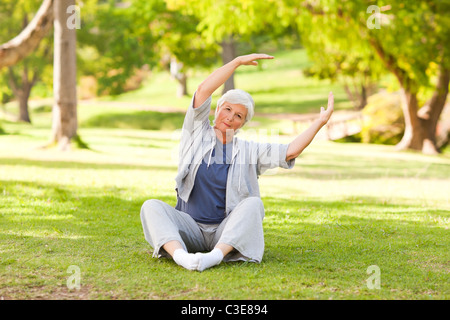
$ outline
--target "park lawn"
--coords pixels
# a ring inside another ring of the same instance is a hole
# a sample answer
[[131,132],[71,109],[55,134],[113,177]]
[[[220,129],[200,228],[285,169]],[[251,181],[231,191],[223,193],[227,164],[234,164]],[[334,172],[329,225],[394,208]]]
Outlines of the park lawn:
[[[156,74],[139,90],[119,96],[79,103],[80,137],[91,149],[77,149],[65,154],[53,149],[38,149],[48,140],[51,123],[51,101],[38,101],[32,107],[32,125],[0,121],[5,134],[0,134],[0,299],[446,299],[450,298],[449,274],[450,158],[449,153],[434,157],[408,152],[397,152],[390,146],[336,143],[317,140],[300,156],[294,169],[273,171],[260,178],[261,195],[266,209],[264,224],[266,249],[262,263],[225,263],[201,273],[184,270],[171,260],[151,258],[151,249],[144,239],[139,214],[142,202],[154,197],[175,205],[174,179],[177,168],[177,143],[183,114],[144,111],[146,106],[172,107],[184,111],[191,98],[174,99],[175,84],[166,73]],[[315,112],[325,103],[329,89],[335,93],[337,109],[347,109],[349,104],[342,89],[325,81],[304,78],[299,69],[307,63],[304,50],[275,53],[276,60],[261,64],[260,69],[249,68],[237,70],[236,85],[252,93],[259,112]],[[274,138],[289,143],[290,122],[255,117],[246,130],[258,138]],[[68,289],[73,275],[71,266],[76,266],[80,272],[80,289]],[[371,289],[371,272],[371,266],[379,267],[380,289]],[[191,76],[189,92],[204,78],[206,71]],[[13,102],[3,108],[10,113],[18,109]]]
[[[450,160],[448,155],[433,157],[410,152],[396,152],[389,146],[335,143],[317,140],[298,158],[294,169],[272,171],[260,178],[261,194],[266,210],[264,222],[265,240],[265,254],[262,263],[224,263],[201,273],[186,270],[176,265],[172,260],[151,258],[151,249],[144,239],[139,214],[142,202],[154,197],[175,205],[174,178],[176,171],[177,136],[175,131],[93,128],[81,128],[79,133],[91,149],[76,149],[66,154],[53,149],[38,149],[47,139],[50,128],[4,122],[3,126],[7,134],[0,137],[0,299],[446,299],[450,298],[449,204]],[[80,289],[69,289],[72,273],[68,272],[70,265],[80,269]],[[367,273],[369,266],[378,266],[380,276],[380,289],[370,289],[372,273]],[[290,137],[280,136],[280,142],[289,141]]]

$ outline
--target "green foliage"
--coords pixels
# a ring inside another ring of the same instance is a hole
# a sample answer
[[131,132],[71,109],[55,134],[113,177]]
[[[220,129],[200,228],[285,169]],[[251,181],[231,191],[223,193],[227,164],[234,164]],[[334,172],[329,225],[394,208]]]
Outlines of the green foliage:
[[209,0],[205,1],[187,0],[183,1],[171,0],[166,0],[169,8],[174,10],[178,10],[182,13],[196,16],[200,20],[197,29],[209,43],[220,42],[231,37],[238,41],[249,41],[251,37],[256,34],[264,34],[272,36],[275,38],[286,33],[286,31],[292,32],[291,25],[292,19],[289,13],[290,8],[282,1],[272,0],[263,1],[249,0],[223,0],[217,1]]
[[[334,82],[337,82],[346,86],[349,94],[356,108],[364,107],[364,102],[365,95],[370,95],[380,78],[386,71],[382,64],[377,61],[376,53],[356,35],[354,30],[359,27],[351,23],[334,23],[337,21],[330,21],[329,15],[315,15],[305,11],[297,19],[297,21],[303,44],[307,50],[312,66],[303,71],[306,76],[316,77],[320,79],[329,79]],[[343,33],[347,36],[342,37]]]
[[371,143],[395,145],[401,140],[405,128],[403,113],[401,106],[401,98],[399,93],[379,93],[370,97],[367,105],[362,111],[364,118],[364,125],[361,132],[362,142],[367,143]]
[[[261,61],[258,68],[244,68],[236,70],[235,79],[236,86],[250,93],[255,100],[256,112],[269,113],[315,113],[320,111],[320,107],[326,104],[328,92],[333,91],[335,97],[336,109],[346,109],[352,107],[340,84],[332,84],[327,80],[320,80],[303,76],[301,70],[311,65],[305,50],[301,49],[277,51],[275,45],[268,48],[275,57],[272,61]],[[167,73],[155,73],[140,89],[117,96],[115,100],[125,103],[135,102],[140,104],[167,107],[176,107],[181,111],[185,111],[192,97],[185,97],[177,100],[173,96],[176,86]],[[189,91],[193,92],[200,83],[206,78],[210,71],[201,70],[191,78]],[[213,107],[220,93],[213,94]]]
[[[339,76],[350,77],[356,77],[360,76],[370,77],[376,80],[384,72],[384,68],[378,63],[374,62],[376,54],[369,46],[366,42],[362,41],[361,37],[357,31],[360,27],[357,22],[350,20],[346,23],[342,23],[338,13],[331,11],[332,9],[320,14],[306,10],[302,10],[300,15],[295,19],[302,37],[302,43],[308,51],[308,55],[314,65],[310,70],[321,78],[328,78],[334,80],[338,80]],[[320,10],[320,7],[314,10]]]
[[[450,31],[449,17],[450,1],[390,1],[388,6],[384,1],[371,1],[365,0],[344,2],[332,0],[317,2],[312,2],[305,6],[296,20],[302,33],[304,45],[311,51],[311,59],[322,60],[318,72],[322,71],[324,76],[335,77],[333,58],[337,57],[337,63],[343,64],[346,60],[351,67],[357,61],[358,72],[367,72],[376,79],[385,68],[394,73],[403,86],[417,92],[420,87],[426,87],[432,85],[431,81],[436,73],[436,64],[450,64],[448,52],[450,45],[448,40]],[[380,45],[386,55],[384,63],[378,58],[374,44]],[[372,5],[377,6],[379,11],[378,16],[367,10]],[[369,28],[370,22],[376,18],[380,28]],[[331,60],[325,57],[331,54]],[[293,4],[292,11],[297,6]]]
[[160,60],[165,61],[170,60],[165,56],[174,56],[179,62],[183,63],[183,72],[195,67],[208,67],[217,62],[219,47],[216,43],[209,43],[203,39],[197,30],[198,20],[194,15],[187,14],[183,14],[179,11],[169,9],[166,4],[166,0],[161,0],[143,1],[135,0],[134,3],[137,12],[144,13],[136,16],[135,22],[144,26],[148,26],[147,32],[152,33],[153,37],[157,40],[155,44],[154,49]]
[[134,2],[127,8],[118,7],[114,1],[104,3],[91,1],[90,5],[83,11],[83,23],[81,29],[77,31],[79,44],[83,48],[80,52],[80,61],[79,65],[84,75],[94,75],[98,80],[98,92],[104,94],[117,94],[123,92],[127,81],[136,71],[146,65],[152,66],[156,63],[154,59],[156,53],[152,50],[155,41],[147,25],[139,23],[141,15]]
[[149,70],[157,66],[160,61],[168,61],[167,55],[176,57],[178,61],[182,62],[185,69],[196,67],[206,67],[215,63],[218,55],[218,45],[205,42],[195,28],[198,22],[193,15],[184,15],[177,11],[169,10],[164,0],[155,0],[147,1],[137,0],[131,1],[125,6],[119,6],[113,1],[103,3],[96,0],[91,0],[83,11],[83,21],[82,28],[78,30],[79,52],[79,67],[83,75],[92,75],[98,79],[98,94],[107,94],[116,95],[125,91],[127,82],[138,70],[145,66]]

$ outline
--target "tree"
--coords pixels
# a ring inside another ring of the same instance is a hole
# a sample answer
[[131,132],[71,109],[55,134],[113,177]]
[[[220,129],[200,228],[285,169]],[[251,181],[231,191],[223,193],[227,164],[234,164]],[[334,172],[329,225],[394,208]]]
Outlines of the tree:
[[0,67],[9,66],[13,65],[24,58],[35,50],[40,41],[46,34],[53,24],[54,26],[54,100],[51,142],[57,142],[62,150],[67,150],[70,146],[70,140],[77,135],[77,116],[76,109],[77,105],[76,88],[76,34],[74,28],[69,28],[67,12],[70,6],[75,7],[75,0],[60,0],[56,1],[48,0],[44,1],[36,15],[27,27],[15,38],[0,47]]
[[[397,146],[399,150],[408,149],[420,150],[424,153],[433,154],[438,152],[435,136],[437,123],[443,108],[448,93],[450,65],[449,51],[450,27],[450,0],[434,1],[428,0],[404,2],[400,0],[390,1],[390,6],[385,6],[379,1],[367,1],[337,2],[333,0],[325,0],[320,2],[312,1],[303,1],[300,5],[301,12],[311,16],[323,16],[327,23],[320,25],[321,31],[330,33],[338,25],[346,24],[350,27],[344,37],[352,39],[341,52],[349,52],[370,48],[379,58],[372,63],[380,63],[394,75],[402,89],[403,101],[403,110],[405,121],[405,130],[403,138]],[[420,99],[429,90],[434,92],[424,108],[420,109]],[[337,35],[328,39],[338,45],[343,43],[342,36]],[[297,11],[300,6],[296,5]],[[389,11],[384,13],[380,10]]]
[[[252,35],[263,32],[267,34],[276,34],[282,32],[291,25],[292,17],[284,13],[289,7],[281,1],[269,0],[265,1],[251,0],[207,0],[203,1],[191,0],[178,1],[176,0],[166,0],[169,9],[174,10],[180,10],[181,13],[195,16],[199,21],[197,29],[208,43],[218,43],[222,48],[222,63],[224,64],[235,58],[236,54],[236,42],[249,41]],[[223,93],[234,87],[234,75],[232,75],[225,84]]]
[[[355,109],[362,109],[367,103],[367,98],[376,90],[376,84],[382,75],[388,71],[379,63],[372,63],[377,59],[376,54],[367,44],[365,46],[359,39],[355,39],[354,33],[354,26],[350,23],[338,23],[326,28],[322,26],[330,24],[328,16],[322,13],[317,13],[311,14],[307,11],[297,16],[297,21],[298,27],[302,40],[302,44],[306,49],[312,66],[303,70],[303,73],[307,76],[312,76],[322,79],[328,79],[341,83],[346,91],[348,98],[353,102]],[[352,51],[347,49],[352,47]],[[343,38],[342,35],[348,35]]]
[[[404,101],[403,106],[403,111],[405,118],[405,133],[397,148],[402,149],[412,148],[427,154],[434,154],[439,151],[436,145],[436,127],[448,94],[450,74],[449,43],[450,28],[448,15],[450,7],[450,1],[423,1],[410,3],[403,8],[398,0],[396,4],[399,9],[397,18],[393,19],[392,27],[393,33],[388,39],[372,32],[369,38],[369,42],[376,51],[384,65],[394,74],[402,88]],[[434,92],[432,97],[426,104],[425,109],[419,110],[419,97],[420,91],[431,87],[434,86]],[[405,45],[399,47],[400,54],[396,54],[388,45],[393,45],[399,39],[405,40]],[[432,85],[431,80],[432,76],[437,76],[437,82]]]
[[149,69],[156,64],[154,47],[155,43],[154,35],[150,31],[146,17],[154,15],[151,11],[140,10],[146,1],[135,0],[126,2],[91,0],[86,2],[83,8],[83,27],[79,30],[77,40],[80,46],[79,55],[79,66],[84,75],[93,75],[98,80],[98,94],[107,94],[116,95],[126,91],[127,82],[137,71],[145,66]]
[[15,64],[33,52],[39,44],[42,38],[46,36],[53,24],[53,0],[44,0],[41,6],[33,19],[27,27],[16,37],[4,44],[0,45],[0,68],[11,66]]
[[[197,30],[198,19],[193,15],[170,9],[166,4],[165,0],[149,0],[145,1],[135,1],[133,6],[136,12],[134,21],[139,24],[147,27],[147,32],[150,32],[155,40],[153,49],[164,68],[169,70],[172,76],[178,83],[177,96],[187,95],[187,74],[190,69],[200,67],[206,67],[210,66],[216,62],[219,49],[217,44],[207,42]],[[145,11],[145,15],[140,14]]]
[[[51,62],[51,52],[50,37],[46,36],[40,42],[34,51],[13,66],[9,66],[0,73],[0,83],[5,84],[0,87],[1,95],[5,97],[10,90],[17,99],[19,103],[19,116],[18,120],[26,122],[31,122],[28,109],[28,101],[33,87],[39,79],[41,81],[41,76],[44,70]],[[5,40],[9,39],[11,34],[18,34],[21,30],[26,28],[32,16],[29,16],[34,12],[36,12],[40,4],[40,1],[21,0],[9,1],[3,0],[1,11],[4,16],[0,21],[0,39]]]
[[53,116],[51,142],[57,142],[61,150],[67,150],[70,146],[70,142],[77,134],[77,118],[76,69],[76,28],[69,28],[67,14],[69,6],[75,6],[75,0],[59,0],[54,2],[54,80],[53,84],[54,92]]

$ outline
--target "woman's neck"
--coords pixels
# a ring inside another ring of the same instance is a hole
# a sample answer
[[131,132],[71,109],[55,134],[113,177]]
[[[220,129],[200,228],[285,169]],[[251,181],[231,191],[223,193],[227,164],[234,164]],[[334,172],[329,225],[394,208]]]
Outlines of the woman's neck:
[[226,132],[222,132],[222,131],[215,128],[214,128],[216,135],[219,140],[222,144],[227,144],[231,142],[232,142],[234,135],[234,130],[227,130]]

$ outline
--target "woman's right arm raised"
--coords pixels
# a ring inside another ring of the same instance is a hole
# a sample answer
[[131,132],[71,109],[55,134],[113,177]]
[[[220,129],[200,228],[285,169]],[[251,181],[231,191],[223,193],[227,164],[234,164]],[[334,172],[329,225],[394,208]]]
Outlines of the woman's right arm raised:
[[200,107],[215,91],[222,85],[223,85],[226,81],[240,65],[250,65],[257,66],[258,62],[255,60],[264,59],[273,59],[273,57],[269,55],[265,54],[249,54],[251,55],[240,56],[234,59],[228,63],[217,69],[206,78],[199,86],[196,92],[194,102],[194,108]]

